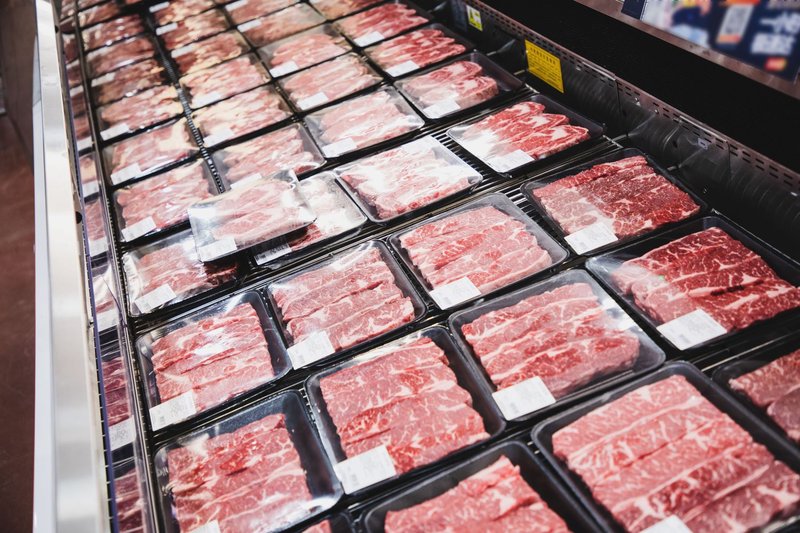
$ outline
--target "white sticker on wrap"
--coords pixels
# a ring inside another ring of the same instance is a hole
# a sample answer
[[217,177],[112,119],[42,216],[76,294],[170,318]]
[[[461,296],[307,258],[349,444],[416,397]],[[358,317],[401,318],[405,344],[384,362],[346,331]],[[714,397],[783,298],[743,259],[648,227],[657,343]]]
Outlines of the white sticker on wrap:
[[673,515],[657,523],[642,531],[641,533],[693,533],[683,522],[679,517]]
[[164,284],[142,296],[135,300],[135,304],[141,312],[146,313],[171,301],[176,298],[176,295],[168,284]]
[[261,26],[262,22],[261,19],[255,19],[253,20],[242,24],[237,27],[239,31],[244,32],[245,32],[253,28]]
[[220,143],[233,137],[234,133],[231,129],[226,127],[216,131],[213,133],[203,138],[204,144],[208,146],[212,146]]
[[109,427],[109,440],[110,446],[113,451],[132,443],[135,437],[135,430],[132,418],[127,418],[121,422]]
[[588,252],[619,240],[610,227],[605,222],[597,222],[572,233],[564,238],[577,254],[581,254]]
[[78,140],[77,145],[78,151],[82,151],[92,146],[92,137],[82,139]]
[[385,445],[383,445],[333,465],[334,469],[343,486],[345,493],[350,494],[395,476],[396,471],[392,460]]
[[82,193],[84,198],[88,197],[99,192],[99,181],[95,180],[87,183],[82,183]]
[[674,344],[678,349],[683,350],[687,349],[727,333],[726,329],[716,321],[701,308],[692,312],[670,321],[657,327],[658,331]]
[[114,309],[106,311],[97,314],[97,319],[96,328],[98,332],[102,332],[111,328],[117,325],[119,319],[117,311]]
[[275,246],[256,255],[255,257],[257,265],[262,265],[287,254],[292,251],[290,247],[287,243],[282,243],[282,244]]
[[101,238],[89,241],[89,250],[90,256],[94,257],[104,253],[108,250],[108,242],[105,237],[101,237]]
[[214,520],[194,529],[189,533],[221,533],[218,521]]
[[354,141],[350,138],[346,138],[321,148],[326,157],[336,157],[345,153],[353,151],[358,148]]
[[324,92],[319,92],[313,95],[299,100],[297,104],[300,109],[305,110],[328,102],[330,100]]
[[150,7],[149,10],[152,13],[165,9],[170,6],[169,2],[161,2]]
[[107,140],[129,132],[131,131],[129,127],[126,123],[121,123],[114,126],[101,131],[100,135],[103,140]]
[[83,87],[82,85],[80,86],[74,87],[70,89],[69,93],[71,97],[75,97],[77,95],[82,93],[83,91]]
[[527,153],[521,150],[517,150],[505,155],[491,159],[490,166],[493,166],[498,172],[506,172],[517,168],[534,161],[534,159]]
[[230,12],[240,8],[248,4],[248,0],[238,0],[238,1],[230,3],[225,6],[225,9]]
[[176,58],[185,55],[193,51],[196,47],[194,43],[181,47],[176,49],[171,52],[171,57]]
[[246,185],[263,177],[260,173],[255,173],[247,176],[237,181],[230,184],[231,189],[235,189]]
[[152,217],[149,216],[136,223],[126,227],[121,230],[123,236],[126,241],[131,241],[156,230],[156,226]]
[[192,99],[192,107],[198,108],[217,101],[223,99],[222,95],[218,92],[211,92],[209,93],[200,95]]
[[384,37],[379,31],[373,31],[362,35],[354,39],[354,41],[359,47],[364,47],[384,39]]
[[502,390],[493,393],[493,398],[500,409],[504,417],[508,420],[512,420],[534,412],[540,409],[555,403],[555,399],[540,377],[534,377]]
[[277,77],[299,70],[296,62],[292,61],[288,61],[274,67],[270,68],[270,74],[275,77]]
[[387,69],[386,70],[387,73],[394,77],[396,77],[404,74],[418,69],[420,67],[413,61],[409,60],[394,66]]
[[174,22],[161,27],[156,28],[156,34],[160,36],[166,33],[173,31],[178,28],[177,27],[177,23]]
[[287,351],[294,369],[298,369],[322,359],[335,351],[326,332],[320,331],[312,334],[302,341],[288,348]]
[[155,431],[190,417],[196,413],[196,409],[192,391],[188,391],[167,401],[155,406],[150,409],[150,414],[152,429]]
[[138,163],[134,163],[117,171],[111,174],[111,180],[113,184],[117,185],[124,182],[139,176],[142,172],[142,171]]
[[460,105],[454,100],[444,100],[430,106],[428,106],[423,109],[423,113],[430,118],[438,118],[452,113],[461,109]]
[[216,241],[210,244],[203,246],[198,249],[198,254],[202,262],[203,261],[209,261],[234,253],[238,248],[234,238],[228,237]]
[[441,309],[446,309],[478,296],[481,294],[479,290],[471,281],[467,276],[463,278],[436,288],[430,291],[430,296]]
[[115,78],[116,72],[111,72],[97,78],[92,79],[91,86],[94,87],[108,83],[113,81]]

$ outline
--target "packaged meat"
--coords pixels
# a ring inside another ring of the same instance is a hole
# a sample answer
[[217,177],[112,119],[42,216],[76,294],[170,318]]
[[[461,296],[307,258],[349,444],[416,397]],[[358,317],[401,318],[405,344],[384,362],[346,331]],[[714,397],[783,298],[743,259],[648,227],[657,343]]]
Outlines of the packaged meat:
[[663,363],[665,354],[588,274],[581,270],[570,270],[525,288],[454,314],[449,319],[450,327],[464,353],[470,354],[490,381],[495,401],[507,419],[529,418],[534,413],[538,416],[558,408],[566,402],[586,397],[636,375],[651,371]]
[[380,2],[382,0],[310,0],[310,3],[329,20],[333,20],[355,12]]
[[91,127],[89,122],[88,115],[84,113],[84,114],[73,117],[73,124],[75,135],[76,145],[78,152],[83,152],[92,147],[93,143],[91,132]]
[[536,95],[501,110],[449,129],[446,134],[497,172],[507,173],[567,149],[602,133],[603,127],[580,116],[542,95]]
[[183,107],[178,98],[178,93],[172,85],[159,85],[137,93],[101,107],[97,111],[101,139],[108,141],[127,134],[156,124],[183,114]]
[[193,141],[186,119],[181,119],[125,139],[104,149],[104,157],[110,173],[109,179],[113,185],[119,185],[135,178],[142,177],[167,166],[187,158],[197,152],[197,148]]
[[168,229],[174,226],[188,221],[188,208],[197,202],[210,198],[218,192],[210,171],[201,161],[196,161],[164,173],[116,190],[113,195],[117,221],[123,241],[127,242]]
[[237,0],[224,6],[231,20],[236,24],[241,24],[254,19],[268,15],[285,8],[296,4],[299,0]]
[[68,83],[68,86],[71,88],[82,85],[83,80],[83,76],[80,63],[79,61],[73,61],[67,65],[66,71]]
[[65,2],[60,6],[61,10],[60,16],[61,20],[64,20],[73,17],[77,10],[77,5],[73,2]]
[[189,97],[192,109],[196,109],[267,83],[270,78],[263,66],[253,55],[248,54],[184,76],[179,81]]
[[95,157],[93,153],[90,153],[79,157],[79,171],[82,195],[84,199],[96,194],[99,190],[99,183],[97,175],[97,167]]
[[105,1],[106,0],[79,0],[78,3],[78,9],[82,11],[99,4]]
[[84,229],[88,243],[88,252],[91,257],[96,257],[106,253],[108,249],[108,236],[104,218],[104,207],[101,198],[96,197],[88,201],[84,202],[83,213],[83,217]]
[[214,153],[213,157],[214,161],[227,183],[232,185],[244,180],[253,180],[283,170],[292,170],[298,176],[312,171],[321,166],[325,161],[305,128],[299,124],[292,124],[276,131],[262,135],[251,140],[235,145],[226,147]]
[[388,87],[376,91],[312,113],[306,117],[306,121],[313,136],[320,146],[326,157],[333,158],[404,135],[420,128],[424,125],[424,120],[418,116],[394,88]]
[[576,253],[584,254],[620,241],[626,241],[643,234],[696,215],[704,206],[700,200],[681,189],[672,177],[641,152],[635,149],[626,149],[614,154],[600,158],[578,168],[563,172],[548,178],[525,184],[522,188],[523,193],[541,210]]
[[370,241],[335,255],[330,259],[273,282],[268,287],[269,296],[290,347],[289,354],[295,369],[307,366],[335,352],[356,346],[407,325],[420,318],[425,311],[425,307],[414,289],[383,243],[376,241]]
[[596,530],[596,526],[571,495],[554,481],[544,465],[525,445],[517,441],[509,441],[486,450],[465,463],[450,468],[389,497],[367,511],[364,518],[367,533],[426,531],[464,531],[499,532],[515,531],[559,533]]
[[237,57],[247,52],[249,48],[240,33],[234,29],[185,46],[172,51],[171,55],[178,67],[179,72],[183,75],[199,70],[207,68]]
[[324,24],[273,43],[259,49],[259,53],[264,60],[272,76],[277,78],[325,61],[343,54],[351,50],[345,39],[329,24]]
[[365,50],[366,55],[390,76],[395,78],[463,53],[468,50],[467,44],[449,32],[445,27],[438,24],[434,24],[396,37]]
[[62,33],[62,41],[65,59],[66,59],[66,62],[70,62],[74,61],[78,59],[78,44],[74,33]]
[[117,70],[92,79],[91,84],[91,89],[95,102],[101,106],[158,85],[168,82],[163,66],[154,59],[148,59],[121,68]]
[[215,7],[215,3],[210,0],[168,0],[151,6],[148,10],[152,13],[157,25],[162,26],[175,22],[181,21],[189,17],[202,13]]
[[254,19],[237,26],[238,30],[243,33],[253,47],[261,47],[325,22],[324,18],[309,5],[304,3],[299,3],[263,17]]
[[334,169],[341,183],[372,221],[383,224],[400,216],[411,214],[470,189],[482,181],[481,175],[431,136],[427,136],[392,149],[359,160]]
[[[247,292],[230,298],[180,320],[172,322],[137,339],[136,348],[146,386],[146,397],[152,429],[158,430],[208,411],[285,375],[291,366],[275,326],[258,292]],[[186,402],[190,407],[164,419],[163,413],[170,411],[170,405]]]
[[667,340],[680,350],[697,347],[800,306],[800,272],[797,265],[786,260],[721,218],[707,217],[686,224],[652,238],[591,259],[587,265],[606,285],[619,294]]
[[113,1],[109,1],[95,6],[83,11],[79,12],[78,17],[79,23],[81,27],[86,28],[95,24],[118,16],[121,12],[120,6]]
[[243,183],[239,186],[215,197],[197,203],[189,208],[189,217],[199,257],[203,262],[212,261],[239,251],[283,236],[307,226],[316,219],[300,190],[296,176],[290,169]]
[[396,86],[407,99],[429,119],[438,119],[486,103],[498,96],[507,94],[517,90],[523,84],[520,80],[480,53],[475,52],[440,67],[436,67],[397,82]]
[[70,33],[74,33],[76,30],[76,26],[74,18],[69,18],[64,20],[63,20],[58,24],[58,28],[59,28],[61,32]]
[[108,262],[102,262],[98,264],[93,263],[92,274],[92,280],[94,315],[95,329],[99,334],[103,334],[116,327],[119,322],[120,309],[121,307],[118,303],[117,290],[113,271]]
[[102,358],[100,362],[100,373],[103,392],[103,399],[105,406],[105,420],[109,430],[108,437],[110,450],[115,451],[131,444],[135,437],[135,430],[133,426],[131,402],[132,386],[133,382],[130,377],[123,358],[117,349],[111,354]]
[[238,266],[235,261],[222,261],[211,264],[204,264],[198,257],[193,237],[190,230],[186,230],[149,245],[140,247],[126,253],[122,256],[130,312],[134,317],[178,303],[198,294],[211,290],[233,280]]
[[126,15],[95,25],[88,29],[82,31],[81,35],[84,43],[85,50],[92,50],[110,45],[118,41],[132,37],[145,31],[145,29],[142,19],[137,15]]
[[698,370],[688,363],[673,363],[660,370],[539,424],[533,431],[534,443],[573,491],[579,496],[603,530],[639,532],[651,527],[672,531],[668,524],[677,522],[695,533],[762,530],[768,526],[779,526],[782,520],[797,513],[800,500],[800,457],[792,447],[766,428],[744,408],[723,392]]
[[151,530],[148,510],[149,505],[146,501],[147,490],[145,486],[146,474],[143,465],[135,458],[131,458],[114,465],[114,476],[112,484],[116,506],[116,515],[113,519],[117,528],[113,529],[119,533],[143,533]]
[[[346,493],[350,494],[434,463],[450,455],[495,436],[504,428],[503,421],[486,397],[486,390],[458,351],[444,328],[433,327],[407,336],[358,356],[312,376],[306,383],[306,390],[314,417],[326,450]],[[383,465],[381,469],[375,468],[370,478],[354,482],[349,472],[351,466],[361,459],[363,453],[376,458],[369,462]]]
[[310,68],[282,79],[279,84],[296,108],[303,111],[321,106],[378,84],[383,80],[365,61],[355,54],[351,53]]
[[568,257],[567,252],[508,198],[500,193],[495,193],[427,220],[391,236],[389,242],[427,291],[431,299],[442,309],[447,309],[493,292],[556,266]]
[[222,533],[238,533],[244,531],[279,531],[319,514],[332,507],[341,498],[341,490],[298,394],[290,391],[273,397],[210,426],[206,426],[160,448],[155,457],[161,501],[161,529],[166,533],[191,532],[201,527]]
[[92,76],[96,78],[132,63],[153,57],[156,53],[152,39],[146,35],[142,35],[119,42],[111,46],[91,51],[87,55],[87,62]]
[[287,119],[292,115],[287,105],[273,86],[262,86],[193,112],[193,120],[203,137],[204,146],[213,146],[234,138],[262,129]]
[[213,9],[203,13],[186,18],[177,22],[173,22],[156,28],[156,34],[160,36],[168,50],[174,50],[182,47],[194,42],[227,30],[229,27],[227,20],[222,12],[217,9]]
[[87,105],[83,87],[82,85],[69,89],[71,113],[75,116],[85,114],[87,110]]
[[336,22],[335,26],[346,36],[358,46],[364,47],[389,38],[410,29],[427,23],[428,19],[420,14],[416,9],[400,1],[392,1],[347,17]]
[[257,247],[253,250],[256,263],[260,265],[271,263],[280,258],[286,256],[360,228],[367,220],[364,215],[336,182],[336,176],[331,172],[323,172],[300,181],[300,190],[317,219],[295,236],[284,238],[277,243]]

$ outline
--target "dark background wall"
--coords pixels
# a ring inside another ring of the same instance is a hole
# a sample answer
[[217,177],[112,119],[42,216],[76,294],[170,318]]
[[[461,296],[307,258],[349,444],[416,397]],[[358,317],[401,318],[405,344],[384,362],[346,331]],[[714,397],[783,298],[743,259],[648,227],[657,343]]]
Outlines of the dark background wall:
[[34,0],[0,0],[0,67],[5,88],[5,108],[28,154],[28,159],[32,161],[32,94],[33,52],[35,29]]

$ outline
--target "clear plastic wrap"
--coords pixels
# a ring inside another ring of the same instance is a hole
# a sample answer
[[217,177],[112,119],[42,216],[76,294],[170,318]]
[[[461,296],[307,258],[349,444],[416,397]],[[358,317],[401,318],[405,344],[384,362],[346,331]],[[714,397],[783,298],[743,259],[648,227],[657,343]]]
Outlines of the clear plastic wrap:
[[310,207],[317,217],[315,221],[296,236],[282,239],[277,243],[257,247],[253,251],[256,263],[260,265],[270,263],[285,256],[299,252],[313,245],[318,245],[328,240],[360,228],[368,220],[365,216],[336,182],[336,176],[330,172],[323,172],[302,180],[299,185],[302,193]]
[[321,24],[325,22],[324,18],[309,5],[304,3],[298,3],[291,6],[263,17],[254,19],[237,26],[238,30],[243,33],[253,47],[261,47]]
[[329,20],[333,20],[366,8],[383,0],[309,0],[311,4]]
[[84,203],[83,218],[84,228],[88,243],[88,249],[90,257],[96,257],[106,253],[108,249],[109,241],[103,217],[104,208],[103,203],[100,197],[96,197]]
[[298,0],[237,0],[224,6],[234,24],[241,24],[251,20],[271,14],[282,9],[298,3]]
[[358,46],[364,47],[395,36],[405,31],[427,23],[429,19],[416,9],[404,2],[398,1],[391,1],[339,20],[335,24],[336,28]]
[[164,67],[154,59],[148,59],[123,67],[118,70],[104,74],[91,80],[91,91],[95,102],[99,105],[104,105],[135,94],[139,92],[167,82]]
[[122,256],[130,314],[134,316],[146,314],[216,288],[234,279],[239,265],[230,259],[212,264],[204,264],[198,257],[193,236],[190,230],[186,230],[149,245],[140,247],[126,253]]
[[117,185],[124,183],[135,178],[142,177],[167,166],[187,158],[197,152],[197,148],[194,142],[186,120],[180,120],[143,132],[105,148],[103,152],[111,183]]
[[171,55],[178,67],[179,72],[184,75],[203,69],[211,67],[228,60],[233,59],[247,52],[249,47],[239,32],[234,29],[184,46],[171,51]]
[[394,88],[388,87],[309,114],[305,119],[312,134],[327,158],[333,158],[387,141],[419,129],[424,125],[424,120],[416,114],[410,106]]
[[[407,336],[365,353],[313,376],[306,381],[306,390],[314,417],[330,460],[347,493],[354,493],[440,461],[446,457],[472,447],[499,434],[506,425],[492,404],[484,384],[465,360],[444,328],[433,327]],[[366,457],[371,458],[366,469],[359,462]]]
[[93,146],[93,142],[88,114],[85,113],[77,116],[73,116],[73,125],[75,133],[76,144],[78,152],[83,152]]
[[316,219],[300,190],[296,175],[290,169],[249,181],[234,189],[209,199],[197,203],[189,208],[189,217],[199,257],[203,262],[212,261],[250,247],[270,241],[306,227]]
[[213,154],[214,162],[225,180],[231,185],[243,180],[256,179],[263,175],[267,175],[283,170],[293,170],[297,176],[313,171],[326,161],[305,129],[301,124],[293,124],[284,128],[260,136],[240,144],[225,147]]
[[150,35],[141,35],[120,42],[108,47],[97,49],[88,53],[86,57],[91,75],[95,78],[135,62],[150,58],[156,55],[155,46]]
[[86,51],[98,48],[105,47],[122,40],[139,34],[145,31],[144,23],[138,15],[125,15],[96,25],[82,31],[82,37]]
[[71,33],[62,33],[62,40],[64,55],[67,62],[71,62],[78,59],[78,43],[75,34],[70,32]]
[[120,229],[122,241],[126,242],[167,230],[174,226],[188,221],[188,208],[197,202],[210,198],[217,193],[217,187],[209,170],[201,161],[196,161],[116,190],[113,195],[117,224]]
[[92,284],[94,297],[95,325],[96,331],[101,335],[115,328],[119,322],[120,309],[121,307],[118,302],[115,286],[114,274],[108,262],[104,262],[92,269]]
[[228,22],[221,10],[215,9],[177,21],[156,28],[156,34],[160,36],[168,50],[175,50],[194,42],[224,31],[230,28]]
[[366,49],[365,54],[385,72],[391,77],[396,78],[466,52],[471,48],[470,44],[458,37],[440,24],[433,24],[396,37]]
[[378,84],[383,80],[361,57],[353,53],[320,64],[280,80],[279,84],[294,106],[301,111],[306,111],[335,101]]
[[154,125],[182,114],[184,109],[178,98],[178,93],[172,85],[161,85],[150,88],[101,107],[97,109],[98,120],[101,138],[105,141],[110,141],[116,138]]
[[[155,458],[162,507],[162,528],[166,533],[189,532],[205,525],[207,529],[228,533],[251,530],[254,523],[261,532],[282,530],[331,508],[341,497],[342,492],[309,419],[302,400],[296,392],[286,392],[190,434],[159,449]],[[237,470],[231,475],[226,475],[231,468]]]
[[145,466],[139,462],[138,455],[116,463],[113,468],[114,477],[111,483],[113,487],[115,496],[116,516],[112,517],[116,527],[114,531],[121,533],[146,533],[151,531],[149,507],[147,489],[145,485],[146,475]]
[[95,155],[91,153],[81,156],[79,159],[79,173],[81,185],[81,189],[83,198],[87,198],[95,194],[99,191],[99,183]]
[[451,315],[449,322],[450,328],[463,351],[471,356],[492,388],[495,401],[507,419],[527,419],[557,410],[565,404],[597,393],[632,377],[652,371],[664,362],[665,354],[588,274],[581,270],[570,270],[530,286]]
[[[291,365],[277,330],[260,296],[255,292],[247,292],[222,301],[180,320],[172,322],[139,338],[135,344],[146,387],[146,398],[151,427],[156,431],[185,420],[224,404],[230,404],[239,397],[285,375],[290,370]],[[192,407],[171,413],[170,405],[186,402]]]
[[211,67],[193,72],[180,78],[180,83],[186,92],[192,109],[197,109],[207,105],[267,83],[270,78],[263,66],[251,53],[216,65]]
[[286,103],[273,86],[262,86],[193,112],[193,121],[203,137],[204,146],[213,146],[246,134],[274,125],[291,117],[291,113]]
[[79,86],[69,90],[70,98],[70,104],[71,112],[74,116],[85,114],[87,110],[87,103],[84,94],[83,86]]
[[83,81],[83,74],[80,62],[78,61],[73,61],[67,65],[66,69],[69,89],[81,85]]
[[389,242],[401,259],[425,288],[430,298],[442,309],[448,309],[489,294],[509,285],[553,269],[568,257],[568,253],[550,236],[507,197],[500,193],[494,193],[427,220],[391,236]]
[[78,16],[78,20],[81,27],[86,28],[95,24],[118,16],[121,12],[120,6],[115,1],[110,1],[90,8],[86,10],[79,12]]
[[273,77],[277,78],[297,71],[349,52],[351,48],[344,38],[329,24],[325,24],[275,42],[263,47],[258,50]]
[[426,310],[415,290],[383,243],[376,241],[370,241],[361,245],[339,253],[330,259],[306,268],[301,271],[273,282],[268,287],[268,294],[289,345],[289,354],[295,368],[300,368],[316,362],[336,352],[361,345],[414,322],[422,317]]
[[168,0],[150,6],[148,10],[152,13],[157,25],[162,26],[174,22],[178,22],[191,16],[197,15],[216,6],[212,0]]
[[134,390],[134,384],[125,365],[125,361],[118,349],[102,357],[99,370],[105,405],[105,420],[109,430],[108,436],[110,451],[119,453],[134,442],[135,434],[131,396]]
[[418,212],[422,209],[428,208],[457,194],[466,192],[483,180],[480,174],[432,137],[428,136],[397,147],[336,168],[335,172],[343,186],[373,222],[385,223],[398,217]]

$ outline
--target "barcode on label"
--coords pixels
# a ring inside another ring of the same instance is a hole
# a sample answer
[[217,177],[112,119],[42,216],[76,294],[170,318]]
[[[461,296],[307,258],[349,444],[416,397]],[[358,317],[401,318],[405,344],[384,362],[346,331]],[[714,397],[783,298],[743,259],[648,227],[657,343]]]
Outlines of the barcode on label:
[[298,70],[297,64],[293,61],[288,61],[274,67],[270,68],[270,74],[275,77],[278,77]]
[[230,184],[231,189],[235,189],[246,185],[254,181],[261,179],[262,175],[259,173],[255,173],[247,176],[241,179]]
[[233,237],[218,240],[210,244],[202,246],[197,250],[201,261],[210,261],[230,254],[236,252],[237,248],[237,245]]
[[354,41],[359,47],[364,47],[384,39],[384,37],[379,31],[373,31],[362,35],[354,39]]
[[125,241],[130,241],[140,237],[157,229],[154,221],[152,217],[149,216],[136,223],[122,229],[122,234]]
[[335,352],[335,350],[326,332],[320,331],[312,334],[302,341],[288,348],[287,352],[292,363],[293,368],[298,369],[315,362]]
[[214,520],[203,525],[198,528],[191,530],[191,533],[221,533],[218,521]]
[[229,128],[222,128],[209,135],[203,139],[204,144],[208,146],[212,146],[220,143],[233,137],[235,133]]
[[291,252],[290,246],[286,243],[281,244],[259,253],[255,257],[257,265],[262,265],[287,254]]
[[323,147],[322,150],[326,157],[335,157],[355,150],[358,148],[354,141],[350,138],[346,138]]
[[112,451],[132,443],[135,437],[135,427],[131,418],[128,418],[123,421],[109,427],[109,443]]
[[490,161],[490,165],[496,170],[500,172],[504,172],[512,170],[534,161],[534,159],[527,153],[521,150],[516,150],[508,154],[495,158]]
[[679,517],[673,515],[657,523],[642,531],[641,533],[693,533],[683,522]]
[[244,32],[245,32],[253,28],[261,26],[262,22],[261,19],[254,19],[254,20],[244,23],[238,26],[239,31]]
[[106,237],[102,237],[97,239],[89,241],[89,250],[90,256],[94,257],[100,255],[104,253],[108,250],[108,243]]
[[169,6],[169,2],[161,2],[150,7],[149,10],[152,13],[165,9]]
[[508,420],[512,420],[531,413],[555,403],[555,399],[540,377],[534,377],[509,387],[493,393],[493,398],[500,409],[504,417]]
[[198,108],[217,101],[222,99],[222,95],[218,92],[209,92],[211,93],[202,94],[192,99],[192,107]]
[[350,494],[384,480],[394,477],[396,473],[395,467],[386,447],[383,445],[338,463],[334,467],[335,472],[342,483],[345,493]]
[[230,3],[225,6],[226,10],[231,11],[233,11],[247,5],[248,1],[249,0],[238,0],[238,1]]
[[409,60],[394,66],[387,69],[387,73],[394,77],[396,77],[415,70],[419,68],[417,64],[413,61]]
[[445,100],[424,108],[422,113],[431,118],[438,118],[452,113],[460,109],[460,105],[454,100]]
[[479,290],[471,281],[467,276],[463,278],[436,288],[430,291],[430,296],[441,309],[446,309],[481,295]]
[[319,92],[309,97],[298,100],[297,104],[300,109],[305,110],[325,103],[330,100],[324,92]]
[[78,151],[82,151],[92,146],[92,137],[89,137],[78,140],[77,145]]
[[171,56],[174,58],[177,58],[191,52],[195,49],[195,44],[190,44],[176,49],[171,52]]
[[111,174],[111,180],[113,184],[117,185],[134,178],[139,176],[142,172],[140,167],[138,163],[134,163],[117,171]]
[[176,298],[176,295],[168,284],[164,284],[135,300],[135,304],[141,312],[146,313],[171,301]]
[[565,237],[566,240],[576,253],[581,254],[601,247],[614,242],[618,240],[612,229],[605,222],[597,222],[588,226]]
[[167,25],[156,28],[156,34],[158,35],[162,35],[169,32],[173,31],[178,28],[177,27],[177,23],[172,22],[174,23],[167,24]]
[[726,329],[703,310],[699,309],[670,321],[657,327],[658,331],[674,344],[679,350],[684,350],[692,347],[727,333]]
[[99,192],[99,181],[95,180],[87,183],[82,183],[82,193],[84,198],[88,197]]
[[155,406],[150,409],[151,426],[154,431],[183,420],[195,414],[196,410],[192,391],[189,391]]
[[115,79],[115,72],[111,72],[97,78],[94,78],[91,82],[91,86],[94,87],[108,83]]
[[101,137],[104,141],[120,135],[127,133],[131,131],[129,127],[126,123],[122,123],[101,131]]

